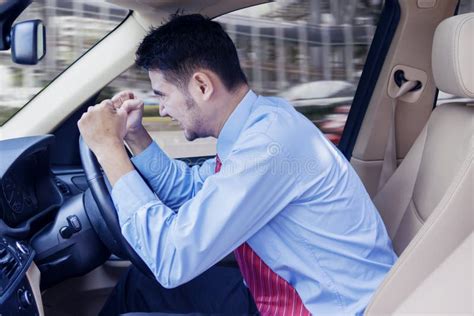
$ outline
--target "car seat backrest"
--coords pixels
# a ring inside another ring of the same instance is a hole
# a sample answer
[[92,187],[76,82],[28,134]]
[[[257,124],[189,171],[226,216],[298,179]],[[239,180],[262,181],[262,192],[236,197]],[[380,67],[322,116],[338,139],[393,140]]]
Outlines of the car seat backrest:
[[[472,312],[473,290],[474,204],[474,103],[445,103],[434,110],[424,128],[401,164],[373,200],[384,221],[396,252],[400,257],[374,296],[372,301],[366,310],[366,314],[374,315],[397,312],[412,313],[435,313]],[[474,59],[472,55],[474,48],[474,12],[445,19],[437,28],[434,36],[432,56],[432,65],[435,82],[440,90],[465,98],[474,98]]]

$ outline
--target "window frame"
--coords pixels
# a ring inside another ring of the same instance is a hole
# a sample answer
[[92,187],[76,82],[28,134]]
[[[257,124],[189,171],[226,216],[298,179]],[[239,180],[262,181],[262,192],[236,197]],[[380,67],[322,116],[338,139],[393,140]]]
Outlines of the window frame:
[[338,148],[350,162],[352,153],[374,90],[380,74],[400,20],[401,13],[399,4],[397,0],[386,0],[379,19],[377,26],[363,69],[362,74],[357,87]]

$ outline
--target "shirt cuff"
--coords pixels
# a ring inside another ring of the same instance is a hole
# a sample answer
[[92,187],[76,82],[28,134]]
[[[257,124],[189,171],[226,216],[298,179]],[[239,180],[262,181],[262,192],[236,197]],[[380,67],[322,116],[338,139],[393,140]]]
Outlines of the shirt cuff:
[[118,212],[119,221],[121,226],[141,207],[158,198],[155,195],[150,189],[135,169],[122,176],[114,185],[111,193],[112,199]]
[[154,140],[146,149],[139,154],[131,158],[132,162],[136,168],[146,179],[150,179],[157,175],[162,173],[168,169],[172,161],[166,154],[157,144]]

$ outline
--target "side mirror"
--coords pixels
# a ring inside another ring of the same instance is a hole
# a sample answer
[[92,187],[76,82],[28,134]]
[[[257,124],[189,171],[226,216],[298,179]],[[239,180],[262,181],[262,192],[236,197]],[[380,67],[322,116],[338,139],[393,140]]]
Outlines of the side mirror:
[[44,25],[41,20],[30,20],[15,24],[11,31],[11,53],[13,62],[25,65],[35,65],[45,56],[46,50],[46,33]]

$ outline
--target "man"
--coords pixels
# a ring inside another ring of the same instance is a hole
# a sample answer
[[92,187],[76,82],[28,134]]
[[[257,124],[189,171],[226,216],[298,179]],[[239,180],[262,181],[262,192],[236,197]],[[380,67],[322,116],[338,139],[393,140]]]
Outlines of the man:
[[[153,285],[137,272],[130,272],[120,284],[104,309],[104,313],[121,313],[129,310],[138,311],[248,313],[258,312],[263,315],[362,314],[375,290],[396,259],[383,223],[357,175],[343,156],[313,124],[282,99],[257,96],[249,87],[240,66],[235,47],[220,25],[199,15],[178,16],[147,35],[137,51],[137,64],[148,70],[153,90],[159,99],[161,115],[169,115],[180,123],[188,140],[211,136],[217,138],[217,157],[198,167],[189,168],[184,163],[170,159],[152,140],[141,123],[143,103],[128,92],[124,92],[89,109],[78,123],[82,136],[97,157],[113,186],[112,197],[116,206],[123,235],[153,272],[157,282]],[[245,283],[234,273],[211,268],[233,250]],[[131,162],[123,146],[124,139],[135,156]]]

